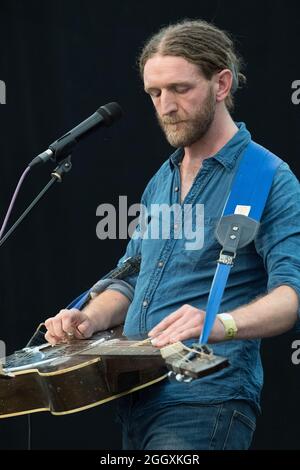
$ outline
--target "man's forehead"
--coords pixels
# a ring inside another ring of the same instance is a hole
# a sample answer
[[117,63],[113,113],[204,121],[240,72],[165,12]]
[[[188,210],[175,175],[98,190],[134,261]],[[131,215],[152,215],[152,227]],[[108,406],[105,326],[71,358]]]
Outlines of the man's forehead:
[[156,85],[155,83],[159,84],[193,80],[201,78],[201,73],[198,67],[179,56],[166,56],[156,55],[147,60],[144,69],[144,82],[145,88]]

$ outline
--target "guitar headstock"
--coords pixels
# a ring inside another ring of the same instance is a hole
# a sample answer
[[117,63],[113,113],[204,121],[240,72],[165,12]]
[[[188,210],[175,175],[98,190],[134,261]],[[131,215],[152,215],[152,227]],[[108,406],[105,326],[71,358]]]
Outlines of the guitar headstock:
[[225,367],[229,366],[229,362],[227,358],[214,355],[212,350],[207,345],[193,344],[191,348],[189,348],[179,341],[178,343],[171,344],[161,349],[161,354],[165,361],[167,367],[170,371],[168,376],[175,379],[180,382],[189,382],[197,378],[211,374]]

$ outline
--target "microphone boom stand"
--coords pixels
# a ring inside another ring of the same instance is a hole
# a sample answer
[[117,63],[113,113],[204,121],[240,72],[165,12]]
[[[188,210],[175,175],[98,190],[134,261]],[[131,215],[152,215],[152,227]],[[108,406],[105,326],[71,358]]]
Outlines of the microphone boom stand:
[[44,195],[52,186],[56,182],[62,182],[62,178],[64,174],[69,172],[72,169],[71,156],[70,154],[69,156],[62,160],[59,164],[54,170],[51,174],[51,180],[47,184],[32,202],[25,210],[13,225],[0,240],[0,248],[4,244],[6,240],[10,237],[17,227],[24,219],[35,206]]

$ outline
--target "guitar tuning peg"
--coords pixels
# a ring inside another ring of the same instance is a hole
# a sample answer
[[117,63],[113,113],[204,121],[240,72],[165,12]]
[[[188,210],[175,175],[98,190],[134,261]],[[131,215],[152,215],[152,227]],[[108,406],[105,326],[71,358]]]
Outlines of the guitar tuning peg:
[[175,375],[177,376],[175,377],[178,382],[183,382],[185,378],[184,375],[183,375],[179,373]]
[[185,377],[184,380],[185,383],[190,383],[193,379],[193,377],[189,376],[190,377]]
[[173,371],[169,371],[167,375],[168,375],[168,378],[172,380],[176,380],[179,382],[183,382],[188,383],[192,381],[194,379],[190,376],[189,376],[179,373],[177,373]]
[[167,378],[174,379],[176,374],[175,373],[174,371],[169,371],[167,375],[169,377]]

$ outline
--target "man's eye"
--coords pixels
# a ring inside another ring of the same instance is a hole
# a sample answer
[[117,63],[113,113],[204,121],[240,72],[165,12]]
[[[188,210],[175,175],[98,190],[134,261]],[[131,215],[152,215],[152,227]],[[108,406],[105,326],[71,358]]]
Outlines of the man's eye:
[[160,96],[160,91],[150,91],[149,94],[152,98],[155,98]]
[[185,87],[181,86],[177,86],[175,90],[176,92],[181,94],[182,92],[182,94],[187,92],[189,89],[189,87],[183,86]]

